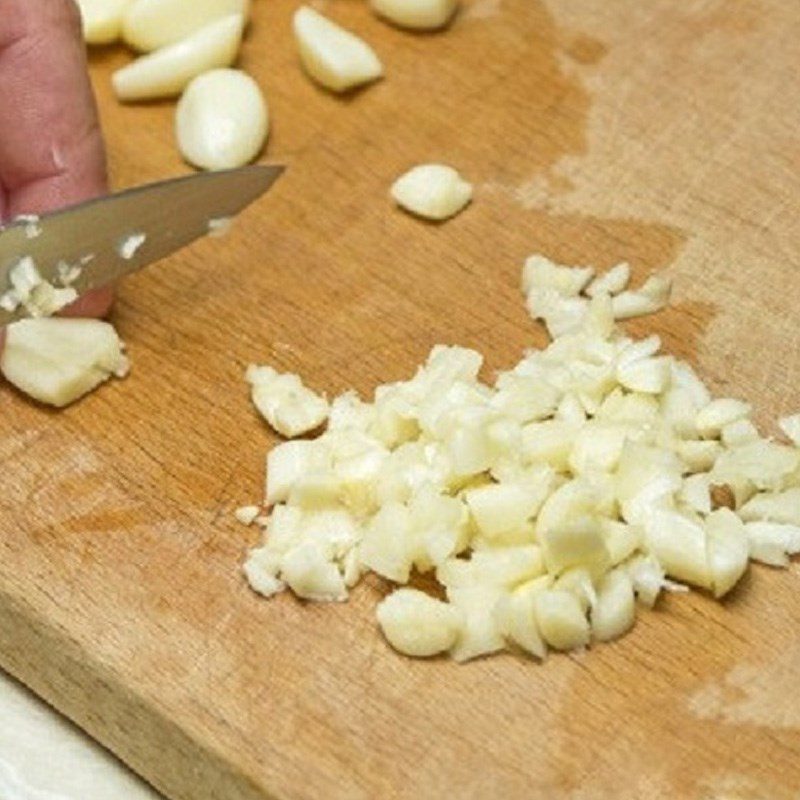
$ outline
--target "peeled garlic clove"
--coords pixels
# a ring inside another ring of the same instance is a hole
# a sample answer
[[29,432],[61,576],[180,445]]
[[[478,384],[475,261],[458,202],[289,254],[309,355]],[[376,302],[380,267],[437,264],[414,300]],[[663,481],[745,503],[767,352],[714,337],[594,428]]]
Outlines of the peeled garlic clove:
[[[127,44],[140,52],[150,52],[167,46],[184,39],[215,20],[231,14],[240,14],[247,20],[250,9],[250,0],[191,0],[191,4],[185,0],[136,0],[126,11],[122,20],[122,37]],[[108,0],[99,0],[99,4],[108,4]]]
[[10,382],[22,391],[40,402],[59,407],[68,405],[94,389],[113,375],[121,377],[127,372],[128,363],[122,351],[122,345],[113,327],[107,322],[84,319],[43,318],[22,320],[6,327],[5,347],[0,358],[0,370]]
[[77,0],[81,14],[84,40],[91,45],[99,45],[112,43],[119,38],[126,9],[131,5],[132,0]]
[[438,164],[426,164],[414,167],[395,181],[390,190],[391,195],[395,202],[404,209],[424,218],[439,221],[447,219],[455,215],[465,208],[472,198],[472,185],[465,181],[456,170],[449,166]]
[[454,645],[463,624],[463,613],[457,608],[427,595],[421,591],[410,589],[399,589],[388,596],[377,607],[377,618],[384,635],[394,649],[409,656],[418,657],[430,657],[446,651]]
[[243,166],[253,160],[260,152],[268,135],[269,118],[266,101],[257,83],[247,73],[232,69],[215,69],[207,72],[193,79],[182,96],[176,108],[175,129],[179,150],[185,159],[195,166],[210,170],[230,169]]
[[378,79],[383,75],[383,67],[378,57],[370,46],[356,35],[336,24],[308,6],[301,6],[294,15],[294,31],[302,64],[309,75],[323,86],[338,93]]
[[371,7],[378,14],[393,23],[401,27],[420,30],[434,30],[445,26],[452,18],[458,5],[458,0],[371,0]]
[[118,98],[123,101],[131,101],[173,96],[179,94],[193,78],[211,69],[229,66],[237,58],[244,26],[244,17],[240,14],[232,14],[207,25],[187,38],[142,57],[115,72],[112,77],[113,88]]

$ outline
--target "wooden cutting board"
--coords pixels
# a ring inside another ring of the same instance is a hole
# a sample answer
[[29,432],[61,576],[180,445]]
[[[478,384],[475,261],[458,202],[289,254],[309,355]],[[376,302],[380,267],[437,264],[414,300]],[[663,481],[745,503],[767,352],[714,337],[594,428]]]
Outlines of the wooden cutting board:
[[[487,376],[546,339],[524,310],[518,286],[521,263],[532,252],[604,268],[626,258],[640,278],[664,267],[676,278],[673,308],[629,326],[636,333],[659,332],[672,352],[691,360],[719,393],[749,398],[769,431],[776,415],[800,408],[800,169],[800,4],[783,0],[473,0],[444,35],[410,35],[382,24],[357,0],[330,0],[317,5],[373,43],[385,62],[387,79],[352,96],[336,98],[314,87],[299,71],[289,25],[298,0],[258,0],[241,62],[266,88],[274,121],[267,155],[291,166],[274,190],[243,217],[228,238],[208,241],[124,283],[114,317],[133,357],[133,373],[60,414],[34,407],[5,387],[0,390],[0,662],[175,800],[439,798],[469,799],[796,798],[800,792],[800,574],[756,567],[722,605],[701,595],[667,597],[620,642],[539,664],[506,654],[460,667],[443,660],[412,662],[391,653],[375,628],[374,606],[387,587],[367,580],[346,605],[305,605],[286,595],[266,603],[247,590],[238,568],[256,534],[232,521],[233,508],[261,497],[264,453],[275,441],[251,408],[241,372],[251,360],[302,373],[313,387],[333,393],[407,376],[435,342],[461,343],[487,353]],[[130,57],[114,47],[91,56],[117,188],[185,172],[172,142],[172,103],[120,108],[109,91],[109,74]],[[414,163],[441,160],[457,166],[477,186],[474,204],[446,225],[427,225],[394,210],[386,196],[391,180]]]

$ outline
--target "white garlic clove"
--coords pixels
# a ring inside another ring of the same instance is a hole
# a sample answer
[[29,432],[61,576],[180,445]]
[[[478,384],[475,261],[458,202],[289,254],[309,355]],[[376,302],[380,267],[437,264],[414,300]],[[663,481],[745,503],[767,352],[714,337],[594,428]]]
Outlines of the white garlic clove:
[[473,190],[472,185],[465,181],[456,170],[449,166],[438,164],[426,164],[414,167],[395,181],[391,188],[391,196],[398,205],[416,215],[427,219],[441,221],[452,217],[464,209],[471,199]]
[[448,24],[453,17],[458,6],[458,0],[371,0],[371,7],[379,15],[389,21],[401,27],[419,30],[433,30],[441,28]]
[[81,15],[84,40],[91,45],[100,45],[114,43],[120,36],[124,15],[133,0],[77,0]]
[[[205,26],[227,15],[240,14],[246,21],[250,11],[250,0],[159,0],[136,0],[127,9],[121,22],[122,37],[129,46],[141,52],[150,52],[167,46],[186,38]],[[99,0],[100,4],[108,4],[108,0]]]
[[383,76],[383,67],[377,55],[369,45],[353,33],[341,27],[310,7],[302,5],[294,15],[294,31],[302,64],[309,75],[322,86],[336,92],[341,92],[373,81]]
[[223,68],[209,71],[193,79],[182,96],[176,108],[175,131],[179,149],[184,158],[193,165],[208,170],[230,169],[245,166],[259,155],[268,135],[269,119],[267,104],[263,94],[254,79],[240,70]]
[[212,22],[187,38],[142,57],[115,72],[112,77],[113,88],[118,98],[123,101],[133,101],[174,96],[179,94],[193,78],[209,70],[228,66],[234,62],[239,52],[244,25],[244,17],[240,14],[233,14]]
[[0,358],[0,369],[7,380],[32,398],[48,405],[63,407],[70,404],[94,389],[113,375],[121,377],[128,372],[128,363],[122,351],[122,345],[113,327],[107,322],[84,319],[43,318],[22,320],[7,327],[4,349]]

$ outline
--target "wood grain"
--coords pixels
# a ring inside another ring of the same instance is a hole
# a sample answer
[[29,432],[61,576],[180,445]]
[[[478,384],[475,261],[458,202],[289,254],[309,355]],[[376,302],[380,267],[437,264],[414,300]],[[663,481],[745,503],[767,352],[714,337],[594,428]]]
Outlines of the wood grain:
[[[302,373],[314,387],[331,392],[401,378],[439,341],[475,346],[487,354],[487,375],[545,339],[525,315],[518,289],[520,261],[531,252],[604,267],[628,258],[638,276],[666,267],[676,278],[676,305],[666,313],[631,325],[634,332],[658,331],[673,352],[694,361],[717,391],[751,398],[763,423],[799,406],[800,190],[800,5],[782,0],[617,0],[473,0],[446,34],[414,36],[383,25],[355,0],[332,0],[320,6],[371,41],[385,60],[387,80],[343,99],[318,91],[299,71],[289,31],[296,0],[257,0],[242,62],[267,89],[274,121],[268,156],[291,166],[279,185],[243,217],[227,239],[207,241],[123,284],[114,318],[134,357],[133,374],[58,415],[30,405],[5,387],[0,393],[0,662],[175,800],[297,800],[301,798],[748,799],[788,800],[800,794],[800,668],[798,572],[757,568],[724,604],[700,595],[669,597],[622,641],[581,655],[551,657],[543,666],[507,655],[460,667],[445,661],[411,662],[391,653],[374,628],[374,604],[386,587],[370,579],[345,606],[307,606],[287,596],[263,603],[245,588],[238,567],[254,536],[232,521],[233,508],[261,496],[264,452],[274,441],[250,408],[241,370],[252,359]],[[109,91],[109,73],[129,56],[112,47],[91,57],[117,188],[184,172],[173,145],[171,104],[118,107]],[[405,167],[430,159],[453,163],[477,185],[475,204],[447,225],[425,225],[390,208],[386,187]]]

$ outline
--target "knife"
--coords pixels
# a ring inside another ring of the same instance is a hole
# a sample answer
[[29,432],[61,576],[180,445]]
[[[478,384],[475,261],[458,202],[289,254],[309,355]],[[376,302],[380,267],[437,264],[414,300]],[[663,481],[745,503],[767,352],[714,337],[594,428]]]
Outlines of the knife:
[[[21,217],[0,231],[0,296],[11,288],[9,273],[23,257],[30,256],[44,279],[58,286],[68,267],[79,266],[78,274],[70,284],[80,295],[93,288],[109,284],[171,254],[213,230],[215,220],[223,221],[236,215],[268,190],[286,168],[278,165],[256,165],[233,170],[202,173],[141,186],[106,197],[98,198],[39,217]],[[28,315],[21,306],[13,312],[0,308],[0,327]]]

